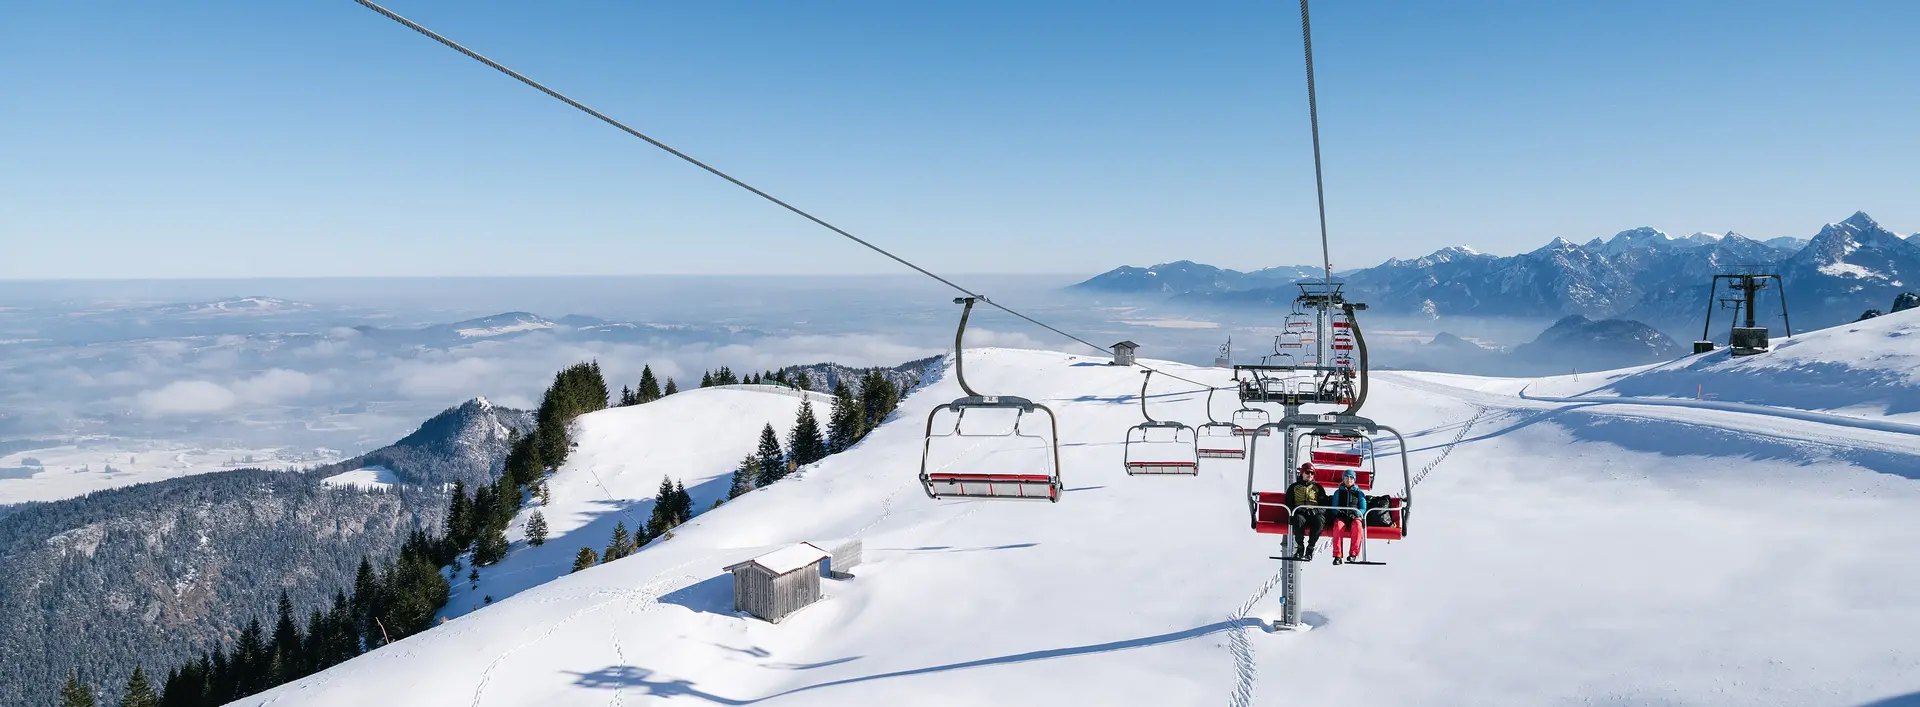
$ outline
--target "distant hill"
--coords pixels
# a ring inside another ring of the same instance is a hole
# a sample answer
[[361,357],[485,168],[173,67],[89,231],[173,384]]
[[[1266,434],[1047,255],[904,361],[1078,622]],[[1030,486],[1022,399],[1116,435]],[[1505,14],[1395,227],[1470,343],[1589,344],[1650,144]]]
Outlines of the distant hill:
[[363,465],[387,467],[406,482],[423,485],[434,485],[463,481],[471,488],[494,480],[503,469],[511,433],[529,434],[534,424],[532,412],[494,406],[483,398],[476,398],[430,418],[413,433],[389,446],[367,453],[363,459]]
[[[249,617],[268,617],[281,591],[286,591],[304,620],[306,610],[351,584],[361,556],[381,558],[396,552],[410,531],[441,529],[449,497],[440,486],[454,480],[489,481],[501,471],[509,430],[530,431],[532,414],[476,399],[438,414],[404,439],[363,456],[301,473],[247,469],[195,475],[93,493],[79,498],[6,507],[0,515],[0,625],[0,705],[49,704],[67,671],[78,667],[83,678],[117,691],[135,665],[163,671],[231,638]],[[371,465],[386,466],[404,481],[379,491],[321,484],[325,478]]]
[[1124,266],[1074,285],[1068,289],[1087,292],[1120,293],[1211,294],[1291,285],[1296,280],[1312,276],[1319,271],[1311,266],[1279,266],[1244,272],[1185,261],[1178,261],[1144,268]]

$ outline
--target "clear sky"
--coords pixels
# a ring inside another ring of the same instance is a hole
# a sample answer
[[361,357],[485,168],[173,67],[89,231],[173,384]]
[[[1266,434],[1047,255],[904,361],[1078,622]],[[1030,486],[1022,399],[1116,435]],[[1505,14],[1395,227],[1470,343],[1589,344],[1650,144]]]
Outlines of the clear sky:
[[[1287,2],[472,2],[389,0],[389,7],[875,241],[948,272],[1086,272],[1186,258],[1246,269],[1318,259],[1297,10]],[[897,267],[345,0],[173,3],[72,0],[0,3],[0,278],[898,272]],[[1531,250],[1557,235],[1580,241],[1636,226],[1805,236],[1860,209],[1901,233],[1920,230],[1920,2],[1393,2],[1322,0],[1313,11],[1335,267],[1362,266],[1460,243],[1498,254]]]

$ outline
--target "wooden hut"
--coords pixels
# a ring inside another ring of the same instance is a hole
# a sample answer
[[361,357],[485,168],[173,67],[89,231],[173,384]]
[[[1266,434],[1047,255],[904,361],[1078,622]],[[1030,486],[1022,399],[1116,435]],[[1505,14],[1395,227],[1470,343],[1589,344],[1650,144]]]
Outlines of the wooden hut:
[[1123,341],[1112,345],[1113,356],[1112,365],[1119,366],[1132,366],[1135,361],[1135,353],[1138,347],[1137,343],[1129,341]]
[[821,599],[821,563],[829,559],[831,554],[809,543],[799,543],[723,568],[733,575],[735,609],[776,624],[792,613]]

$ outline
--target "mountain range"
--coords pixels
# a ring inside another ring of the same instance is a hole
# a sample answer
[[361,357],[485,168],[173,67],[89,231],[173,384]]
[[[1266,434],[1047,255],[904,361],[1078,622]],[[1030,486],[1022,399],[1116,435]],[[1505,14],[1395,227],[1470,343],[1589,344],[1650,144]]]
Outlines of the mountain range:
[[1570,315],[1557,321],[1531,341],[1505,350],[1484,346],[1444,331],[1420,347],[1410,367],[1421,370],[1508,377],[1564,374],[1570,371],[1591,371],[1617,369],[1672,359],[1687,353],[1688,348],[1648,325],[1635,321],[1619,319],[1591,320],[1581,315]]
[[[1495,256],[1455,245],[1415,259],[1391,259],[1373,267],[1335,273],[1353,298],[1385,313],[1439,318],[1469,316],[1556,318],[1576,314],[1597,318],[1626,317],[1679,333],[1700,324],[1713,274],[1750,271],[1778,274],[1786,285],[1788,312],[1800,329],[1820,328],[1855,319],[1863,308],[1887,301],[1907,287],[1920,287],[1920,244],[1885,229],[1862,211],[1841,221],[1827,224],[1810,238],[1751,239],[1736,233],[1698,233],[1678,238],[1646,226],[1580,244],[1558,237],[1536,250],[1512,256]],[[1174,304],[1194,306],[1267,307],[1289,304],[1297,293],[1292,280],[1314,277],[1315,269],[1307,266],[1268,268],[1246,273],[1185,261],[1144,268],[1121,267],[1072,286],[1073,290],[1092,293],[1166,294]],[[1764,315],[1780,310],[1769,295],[1758,312]]]

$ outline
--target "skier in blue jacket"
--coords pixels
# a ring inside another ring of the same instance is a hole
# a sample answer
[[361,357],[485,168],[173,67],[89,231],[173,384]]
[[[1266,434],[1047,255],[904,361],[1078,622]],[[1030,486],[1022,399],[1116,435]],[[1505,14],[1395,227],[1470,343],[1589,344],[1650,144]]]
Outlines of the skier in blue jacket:
[[[1343,555],[1348,562],[1357,560],[1361,551],[1362,529],[1367,508],[1367,500],[1364,493],[1356,484],[1356,472],[1350,469],[1343,473],[1341,485],[1333,492],[1330,505],[1336,508],[1330,512],[1328,521],[1334,554],[1333,564],[1341,564]],[[1343,539],[1350,539],[1350,544],[1346,552],[1341,551]]]

